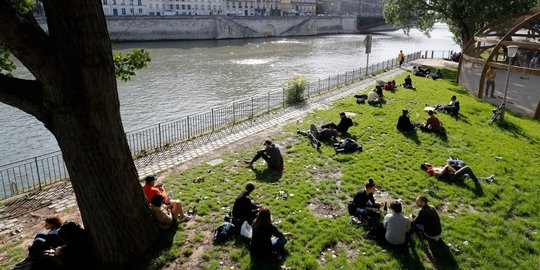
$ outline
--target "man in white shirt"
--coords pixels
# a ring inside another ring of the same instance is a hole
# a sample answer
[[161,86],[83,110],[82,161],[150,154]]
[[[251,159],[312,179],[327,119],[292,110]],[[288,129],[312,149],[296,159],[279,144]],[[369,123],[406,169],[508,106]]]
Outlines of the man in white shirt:
[[382,101],[382,100],[376,92],[376,88],[373,89],[373,90],[368,93],[368,99],[367,97],[368,104],[372,105],[381,103]]

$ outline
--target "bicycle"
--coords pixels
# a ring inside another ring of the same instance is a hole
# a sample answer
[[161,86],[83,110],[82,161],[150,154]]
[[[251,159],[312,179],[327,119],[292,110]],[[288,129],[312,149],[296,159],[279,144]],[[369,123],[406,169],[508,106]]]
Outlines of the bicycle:
[[505,108],[505,104],[503,102],[499,107],[493,110],[493,115],[489,122],[489,125],[492,125],[496,120],[498,118],[503,114]]

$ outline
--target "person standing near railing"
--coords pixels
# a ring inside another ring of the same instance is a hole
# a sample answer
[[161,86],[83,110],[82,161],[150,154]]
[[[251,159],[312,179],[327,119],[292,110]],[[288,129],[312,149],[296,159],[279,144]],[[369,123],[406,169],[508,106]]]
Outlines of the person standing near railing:
[[399,67],[401,68],[403,61],[404,63],[405,58],[404,54],[402,50],[401,49],[397,57],[397,61],[399,62]]
[[495,70],[491,67],[490,66],[486,74],[486,87],[485,92],[486,90],[485,96],[488,97],[489,89],[491,85],[491,93],[490,97],[492,98],[494,97],[495,83],[496,74]]

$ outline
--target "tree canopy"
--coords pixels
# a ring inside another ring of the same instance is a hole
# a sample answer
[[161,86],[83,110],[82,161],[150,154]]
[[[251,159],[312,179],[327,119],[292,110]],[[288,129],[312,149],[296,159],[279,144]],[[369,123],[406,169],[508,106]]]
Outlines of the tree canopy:
[[383,0],[384,6],[384,17],[386,22],[392,25],[402,27],[407,34],[412,27],[417,28],[428,36],[437,20],[447,23],[454,36],[455,41],[463,47],[470,38],[478,31],[487,24],[502,16],[524,11],[540,4],[540,0],[514,0],[510,1],[490,0],[455,0],[451,1],[445,0]]

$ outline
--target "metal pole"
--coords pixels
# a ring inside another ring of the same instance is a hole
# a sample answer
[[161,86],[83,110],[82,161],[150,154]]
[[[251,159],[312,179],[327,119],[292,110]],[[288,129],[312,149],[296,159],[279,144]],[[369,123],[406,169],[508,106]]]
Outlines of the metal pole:
[[212,130],[212,133],[215,129],[215,125],[214,116],[214,108],[212,108],[211,113]]
[[251,101],[251,117],[253,121],[254,113],[254,99],[252,96]]
[[36,166],[36,170],[38,178],[39,187],[40,189],[42,188],[41,183],[41,177],[39,172],[39,168],[38,164],[37,157],[34,157],[34,159]]
[[187,119],[187,127],[188,137],[188,141],[190,138],[190,133],[191,135],[190,128],[190,117],[188,114]]
[[159,147],[163,146],[162,145],[162,136],[161,127],[161,123],[158,123],[158,129],[159,143]]
[[500,122],[503,122],[506,108],[506,100],[508,87],[509,81],[510,72],[510,68],[512,57],[508,57],[508,65],[507,72],[505,89],[503,99],[502,105],[504,105],[501,112],[500,118]]
[[233,103],[233,126],[235,123],[235,103]]
[[369,60],[369,52],[367,55],[366,70],[366,75],[368,75]]

